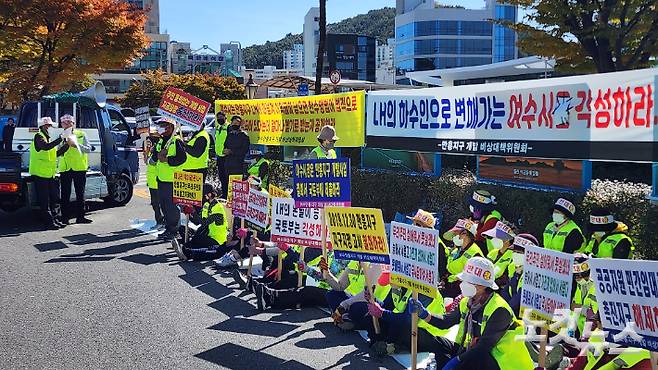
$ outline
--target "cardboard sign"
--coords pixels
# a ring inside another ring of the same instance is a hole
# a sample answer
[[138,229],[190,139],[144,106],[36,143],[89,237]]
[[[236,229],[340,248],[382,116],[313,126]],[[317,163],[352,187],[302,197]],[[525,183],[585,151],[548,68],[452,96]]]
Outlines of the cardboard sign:
[[321,209],[315,208],[295,208],[293,198],[272,198],[272,218],[271,241],[276,242],[282,242],[316,248],[322,248],[322,240]]
[[532,318],[550,321],[556,309],[570,309],[572,282],[572,270],[574,255],[537,247],[529,246],[525,248],[523,274],[523,282],[521,300],[521,311],[532,310]]
[[[627,346],[644,348],[651,351],[658,351],[658,322],[655,315],[658,311],[658,261],[606,259],[600,259],[594,258],[587,261],[590,268],[591,278],[595,282],[596,296],[602,326],[608,333],[607,341]],[[631,321],[635,323],[634,332],[641,338],[634,338],[629,335],[620,334]]]
[[327,223],[332,242],[335,259],[362,261],[385,264],[390,262],[388,245],[382,213],[380,209],[362,208],[329,207],[325,208]]
[[351,177],[350,162],[348,158],[342,158],[333,160],[326,159],[306,160],[299,160],[293,161],[293,195],[296,207],[303,208],[321,208],[325,206],[344,206],[349,207],[351,204]]
[[268,193],[251,188],[249,188],[247,209],[245,217],[245,221],[247,222],[256,229],[263,232],[269,224],[269,197]]
[[243,120],[242,128],[249,133],[250,140],[253,145],[305,146],[314,147],[318,145],[317,136],[323,126],[328,125],[334,126],[340,139],[336,143],[337,147],[364,147],[365,127],[365,91],[355,91],[345,93],[270,99],[238,100],[216,100],[215,105],[215,112],[223,111],[227,116],[238,115],[242,116]]
[[232,183],[232,198],[231,207],[233,215],[236,217],[244,218],[246,216],[247,212],[249,196],[249,185],[247,181],[234,180]]
[[161,102],[157,112],[162,115],[173,119],[184,124],[186,123],[199,128],[204,121],[207,113],[210,107],[210,103],[198,98],[179,89],[171,87],[168,87],[163,94]]
[[184,171],[174,171],[173,190],[173,200],[175,204],[186,205],[190,205],[199,207],[202,205],[203,187],[203,175],[199,173],[188,172]]
[[438,260],[438,253],[443,251],[439,243],[440,231],[396,222],[392,222],[390,234],[390,251],[391,283],[400,286],[417,291],[428,297],[435,297],[437,288]]
[[278,187],[275,185],[269,184],[268,188],[268,192],[269,192],[271,198],[291,198],[291,194],[287,191]]

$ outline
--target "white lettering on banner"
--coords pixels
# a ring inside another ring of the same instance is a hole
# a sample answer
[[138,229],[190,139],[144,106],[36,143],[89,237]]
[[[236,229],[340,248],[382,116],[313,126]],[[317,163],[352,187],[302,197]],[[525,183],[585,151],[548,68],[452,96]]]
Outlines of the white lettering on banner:
[[245,221],[249,222],[258,227],[265,229],[269,223],[269,208],[268,210],[269,203],[268,201],[269,197],[268,193],[251,188],[250,187],[246,214]]
[[623,333],[630,325],[643,339],[638,340],[628,336],[618,336],[614,339],[616,343],[645,348],[654,351],[658,349],[658,261],[603,259],[594,258],[589,260],[591,277],[595,283],[597,301],[602,325],[604,329],[616,334]]
[[[295,200],[291,198],[272,198],[272,217],[271,240],[275,242],[282,242],[317,248],[322,248],[320,208],[294,208]],[[326,240],[330,240],[328,232]]]
[[523,273],[523,283],[521,297],[521,310],[530,310],[545,319],[550,319],[556,310],[570,308],[572,283],[572,275],[571,271],[574,259],[574,255],[542,248],[529,246],[525,249]]
[[604,74],[490,84],[408,90],[369,92],[367,102],[367,136],[373,138],[390,138],[394,141],[374,140],[379,144],[390,145],[392,149],[401,149],[394,138],[418,138],[439,140],[433,144],[436,150],[447,152],[510,155],[533,154],[534,142],[658,142],[658,136],[653,135],[658,118],[655,108],[658,93],[656,89],[657,69],[645,69]]

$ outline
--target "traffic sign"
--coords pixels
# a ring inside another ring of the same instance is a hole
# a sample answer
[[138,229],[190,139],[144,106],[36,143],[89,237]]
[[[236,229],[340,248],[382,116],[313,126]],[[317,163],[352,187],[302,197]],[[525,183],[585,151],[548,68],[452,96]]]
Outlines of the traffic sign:
[[340,82],[341,78],[341,74],[339,70],[334,70],[330,72],[329,78],[332,84],[336,85]]
[[307,83],[303,82],[298,85],[297,94],[299,96],[308,96],[309,94],[309,87]]

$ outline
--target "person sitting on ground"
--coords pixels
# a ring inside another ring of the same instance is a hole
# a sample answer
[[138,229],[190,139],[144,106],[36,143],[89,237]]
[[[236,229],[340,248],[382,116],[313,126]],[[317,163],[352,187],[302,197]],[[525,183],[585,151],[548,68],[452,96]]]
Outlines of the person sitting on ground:
[[478,244],[475,243],[475,236],[477,232],[478,224],[469,219],[459,219],[453,228],[442,235],[445,240],[451,240],[454,246],[448,253],[447,258],[447,273],[443,275],[439,287],[444,297],[456,298],[459,294],[459,283],[457,275],[462,272],[464,267],[469,259],[476,256],[484,256]]
[[468,200],[469,204],[469,209],[471,213],[470,219],[475,222],[477,222],[477,231],[475,234],[475,240],[478,244],[483,252],[487,253],[494,248],[490,240],[485,240],[482,233],[491,229],[494,228],[497,222],[503,220],[503,217],[501,213],[495,209],[496,204],[496,198],[487,191],[483,190],[476,190]]
[[524,233],[516,235],[510,249],[512,252],[512,264],[509,266],[514,268],[507,271],[510,273],[508,282],[499,292],[503,298],[507,301],[515,315],[520,315],[520,303],[523,281],[523,269],[525,249],[531,246],[538,247],[538,241],[533,235]]
[[484,232],[482,234],[487,240],[491,239],[490,243],[493,247],[487,255],[487,258],[493,262],[495,266],[495,279],[498,286],[506,286],[510,276],[513,272],[513,268],[512,259],[513,253],[510,248],[513,243],[516,233],[513,229],[514,226],[504,221],[498,221],[494,228]]
[[185,261],[189,259],[196,260],[209,260],[217,258],[226,253],[227,233],[228,235],[226,213],[223,201],[218,198],[221,191],[217,189],[211,184],[205,184],[203,188],[204,200],[205,200],[201,216],[202,222],[190,240],[181,247],[179,242],[176,237],[171,242],[173,247],[181,261]]
[[455,325],[460,325],[455,342],[442,337],[435,337],[433,352],[438,366],[444,370],[470,369],[493,370],[507,369],[524,370],[533,370],[534,364],[525,345],[519,345],[516,336],[524,334],[523,326],[516,318],[506,301],[497,293],[498,287],[494,280],[494,264],[487,259],[479,256],[468,259],[462,272],[457,275],[460,282],[460,288],[463,298],[459,304],[459,309],[444,315],[431,315],[421,302],[412,298],[408,302],[410,313],[418,313],[419,319],[431,324],[440,329],[448,329]]
[[611,212],[606,209],[594,209],[590,215],[589,230],[592,236],[584,251],[596,258],[604,258],[627,259],[632,258],[635,248],[632,240],[628,235],[628,226],[622,222],[616,221]]

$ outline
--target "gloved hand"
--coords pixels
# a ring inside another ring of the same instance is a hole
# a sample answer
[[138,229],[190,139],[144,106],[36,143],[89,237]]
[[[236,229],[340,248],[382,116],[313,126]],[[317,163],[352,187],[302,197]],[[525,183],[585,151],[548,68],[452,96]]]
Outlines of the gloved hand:
[[458,356],[455,356],[446,363],[442,369],[443,370],[451,370],[455,368],[460,362],[460,360]]
[[328,268],[328,264],[325,258],[323,257],[321,257],[319,264],[320,270],[323,271],[328,271],[329,267]]
[[302,272],[306,270],[306,266],[304,261],[298,261],[297,263],[297,267],[299,271],[303,271]]
[[277,243],[277,246],[281,251],[286,252],[290,247],[290,245],[286,243]]
[[248,234],[248,229],[244,228],[241,228],[237,230],[237,233],[236,233],[239,238],[242,239],[246,238]]
[[368,303],[368,313],[372,316],[377,318],[381,318],[386,310],[381,307],[377,302],[372,302],[374,303]]
[[414,299],[410,297],[407,303],[407,313],[411,315],[412,314],[417,312],[418,316],[421,320],[425,320],[429,315],[429,313],[420,301]]

